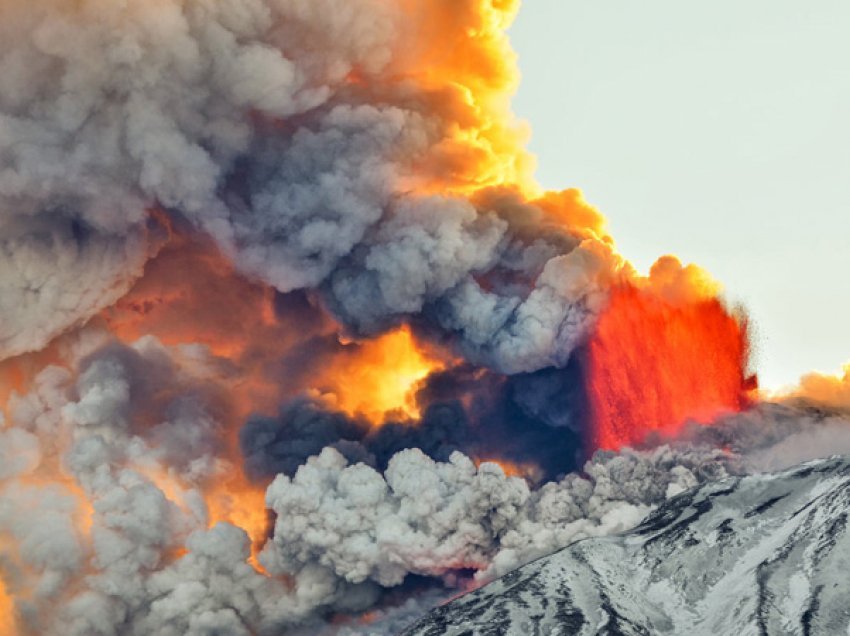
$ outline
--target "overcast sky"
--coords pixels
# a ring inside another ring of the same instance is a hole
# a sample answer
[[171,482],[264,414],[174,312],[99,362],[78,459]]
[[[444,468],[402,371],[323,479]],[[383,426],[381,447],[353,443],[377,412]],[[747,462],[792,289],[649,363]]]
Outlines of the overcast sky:
[[620,250],[644,272],[658,255],[671,252],[707,268],[725,284],[728,297],[746,304],[755,323],[756,361],[763,386],[774,388],[793,382],[808,369],[835,372],[850,358],[850,3],[846,0],[712,0],[708,2],[673,0],[526,0],[510,36],[519,54],[523,81],[515,101],[515,111],[533,126],[532,150],[539,158],[538,178],[546,188],[581,187],[587,199],[605,212]]

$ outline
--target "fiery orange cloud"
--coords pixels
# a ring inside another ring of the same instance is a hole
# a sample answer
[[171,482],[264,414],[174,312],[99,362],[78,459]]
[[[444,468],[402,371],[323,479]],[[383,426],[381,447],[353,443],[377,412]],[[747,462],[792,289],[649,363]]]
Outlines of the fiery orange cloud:
[[398,411],[413,419],[420,415],[415,399],[415,391],[420,382],[433,372],[444,369],[447,363],[437,352],[417,343],[409,327],[404,326],[378,338],[356,345],[356,354],[349,357],[343,356],[332,362],[323,375],[333,380],[333,392],[337,399],[337,406],[347,413],[364,415],[376,425],[381,422],[385,414]]
[[8,595],[2,578],[0,578],[0,634],[5,635],[11,635],[15,633],[14,606],[12,598]]
[[832,375],[813,372],[805,375],[801,378],[799,387],[783,397],[802,400],[817,405],[835,409],[850,411],[850,363],[843,366],[843,375]]
[[[266,484],[251,483],[239,468],[227,467],[209,483],[204,484],[203,494],[207,515],[207,527],[211,528],[221,522],[228,522],[245,530],[251,539],[252,547],[252,563],[256,568],[261,569],[255,557],[267,537],[269,523],[264,502]],[[165,496],[171,502],[186,512],[191,514],[191,510],[187,506],[187,496],[192,486],[181,481],[175,474],[160,466],[146,467],[136,467],[136,470],[153,483]],[[171,556],[178,558],[183,555],[179,553]]]
[[159,256],[148,263],[145,274],[126,296],[100,314],[98,321],[120,340],[129,343],[151,334],[167,346],[204,345],[212,355],[231,366],[230,373],[222,373],[222,381],[230,386],[228,397],[233,419],[243,419],[254,412],[271,412],[277,407],[280,391],[278,384],[267,372],[270,361],[293,345],[299,337],[290,322],[277,319],[273,305],[274,293],[270,288],[248,281],[237,274],[232,266],[208,240],[190,240],[177,232]]
[[[337,325],[318,308],[312,307],[309,319],[291,313],[289,307],[275,308],[276,293],[269,287],[247,280],[237,273],[210,242],[188,238],[173,230],[170,242],[148,266],[144,276],[124,298],[106,310],[94,321],[126,343],[151,334],[166,345],[176,347],[188,344],[203,344],[220,364],[212,372],[218,375],[210,380],[221,383],[223,430],[226,446],[224,456],[239,464],[238,432],[243,422],[253,413],[273,413],[283,399],[300,390],[316,389],[334,396],[337,406],[348,413],[364,416],[378,426],[391,411],[411,418],[419,415],[414,397],[416,385],[433,371],[444,368],[447,358],[435,349],[418,343],[409,327],[405,326],[378,338],[361,342],[340,343],[336,338]],[[226,520],[246,530],[257,548],[269,529],[264,502],[265,484],[252,484],[238,469],[204,489],[210,525]],[[306,380],[289,381],[280,377],[276,366],[289,350],[304,341],[306,327],[315,336],[336,343],[330,352],[315,353],[319,360]],[[165,474],[147,474],[172,500],[179,503],[184,486]],[[25,370],[11,365],[7,371],[10,386],[26,386]]]
[[599,211],[585,200],[582,192],[577,189],[568,189],[561,191],[549,191],[544,193],[532,202],[554,219],[571,228],[585,231],[588,238],[596,238],[613,244],[613,240],[607,231],[607,220]]
[[270,522],[265,503],[265,485],[251,483],[237,470],[213,484],[204,494],[209,513],[209,528],[221,521],[227,521],[245,530],[251,539],[252,553],[252,563],[256,569],[261,569],[256,557],[268,535]]
[[426,112],[439,114],[448,125],[442,140],[419,165],[420,172],[431,176],[433,186],[458,192],[470,192],[486,186],[513,184],[530,193],[538,190],[533,178],[534,159],[523,147],[528,135],[527,127],[516,120],[510,109],[510,99],[519,81],[515,55],[504,31],[513,19],[519,6],[518,0],[402,0],[400,8],[406,15],[405,24],[417,32],[399,34],[403,43],[389,68],[377,80],[401,87],[415,85],[420,96],[428,101]]
[[[228,394],[234,408],[233,418],[243,419],[255,412],[274,412],[284,396],[294,389],[317,389],[335,396],[341,409],[351,414],[358,413],[379,424],[385,413],[398,410],[411,417],[418,415],[413,395],[416,385],[431,372],[445,367],[445,354],[418,342],[406,325],[378,338],[361,342],[338,343],[334,351],[326,352],[309,379],[310,384],[292,385],[275,374],[273,368],[286,352],[305,338],[303,318],[290,312],[286,306],[279,310],[275,308],[275,293],[271,288],[245,279],[207,242],[191,241],[177,234],[157,258],[150,262],[145,275],[126,297],[101,313],[100,321],[123,342],[131,342],[146,335],[154,335],[166,345],[204,344],[213,355],[237,366],[239,371]],[[308,327],[315,336],[336,340],[337,325],[318,308],[313,308]]]

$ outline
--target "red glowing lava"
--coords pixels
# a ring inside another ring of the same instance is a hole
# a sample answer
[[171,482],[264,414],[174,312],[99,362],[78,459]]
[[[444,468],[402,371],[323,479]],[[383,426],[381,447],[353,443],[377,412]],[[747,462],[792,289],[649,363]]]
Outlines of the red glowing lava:
[[755,378],[747,378],[748,344],[746,320],[729,312],[718,298],[703,299],[679,305],[631,286],[623,286],[612,293],[609,305],[600,317],[595,333],[588,346],[588,396],[594,422],[592,444],[594,448],[614,450],[642,442],[650,431],[657,431],[663,434],[675,434],[687,420],[708,423],[724,412],[741,410],[747,403],[747,391],[755,386]]

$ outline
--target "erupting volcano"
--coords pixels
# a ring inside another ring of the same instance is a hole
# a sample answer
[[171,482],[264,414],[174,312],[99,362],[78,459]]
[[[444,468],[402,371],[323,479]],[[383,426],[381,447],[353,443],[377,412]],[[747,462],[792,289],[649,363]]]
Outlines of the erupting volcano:
[[[431,606],[582,538],[627,530],[668,497],[739,469],[758,435],[742,436],[750,382],[746,317],[726,305],[704,271],[666,256],[644,277],[618,252],[601,213],[575,189],[547,193],[533,181],[524,125],[511,114],[510,98],[518,78],[505,31],[519,7],[515,0],[78,0],[0,0],[0,631],[16,636],[341,635],[389,633]],[[715,424],[683,440],[679,428],[689,420]]]

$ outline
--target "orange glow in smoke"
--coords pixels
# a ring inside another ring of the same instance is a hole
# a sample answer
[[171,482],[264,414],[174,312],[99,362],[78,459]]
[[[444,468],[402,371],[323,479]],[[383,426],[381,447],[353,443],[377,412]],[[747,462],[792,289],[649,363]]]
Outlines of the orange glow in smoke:
[[812,372],[805,375],[801,378],[799,387],[791,392],[781,396],[787,398],[796,398],[812,404],[834,410],[850,411],[850,363],[843,365],[842,374],[834,375]]
[[588,346],[589,399],[594,421],[593,446],[597,448],[616,450],[624,446],[639,444],[651,430],[674,435],[688,419],[707,424],[724,412],[740,410],[746,403],[746,393],[753,381],[746,378],[748,347],[746,320],[731,314],[717,298],[707,298],[683,304],[676,304],[654,293],[626,285],[615,290]]
[[121,342],[132,343],[149,334],[168,346],[191,344],[203,345],[220,362],[226,362],[234,370],[224,378],[220,378],[233,422],[244,421],[250,414],[258,412],[272,413],[276,410],[280,395],[279,383],[266,373],[268,365],[298,339],[289,325],[275,319],[273,306],[274,294],[270,288],[251,282],[241,277],[209,242],[189,242],[178,234],[158,257],[148,263],[145,274],[125,297],[102,312],[98,318]]
[[597,209],[586,201],[581,190],[573,188],[560,191],[547,191],[532,202],[538,206],[551,217],[557,220],[574,231],[581,232],[588,238],[597,238],[605,242],[613,244],[613,239],[607,232],[607,220]]
[[540,470],[535,464],[525,464],[513,462],[505,459],[474,458],[475,465],[479,468],[485,463],[494,464],[500,467],[506,476],[511,477],[517,477],[530,480],[535,482]]
[[[228,522],[245,530],[251,539],[253,557],[262,546],[267,536],[268,524],[265,506],[265,485],[250,483],[240,468],[236,467],[215,478],[211,484],[206,485],[203,494],[208,513],[207,526],[211,528],[220,522]],[[190,488],[167,470],[136,468],[165,495],[167,499],[182,509],[188,511],[187,498]],[[257,564],[252,557],[252,563]]]
[[413,419],[420,415],[415,400],[415,388],[431,373],[445,368],[446,362],[435,353],[418,345],[409,327],[403,326],[397,330],[375,339],[356,345],[356,353],[349,357],[341,357],[333,362],[327,375],[335,380],[334,392],[337,399],[337,406],[347,413],[364,415],[378,425],[387,414],[396,410]]
[[396,85],[402,95],[408,94],[410,85],[416,86],[427,111],[439,115],[447,124],[441,139],[415,168],[419,191],[470,193],[482,187],[512,184],[532,194],[539,189],[533,178],[534,160],[524,147],[528,134],[526,126],[515,119],[510,108],[510,98],[519,82],[516,58],[505,32],[519,8],[519,0],[399,0],[399,8],[408,16],[404,23],[416,31],[399,33],[399,47],[389,67],[377,77],[367,78],[370,83]]
[[256,560],[256,554],[265,542],[269,528],[269,523],[265,503],[265,485],[250,483],[242,474],[241,469],[235,469],[231,477],[222,479],[206,491],[205,497],[209,512],[209,527],[211,528],[221,521],[226,521],[245,530],[251,539],[252,549],[252,564],[259,570],[259,564]]
[[[243,420],[255,412],[274,413],[282,399],[281,381],[267,373],[269,368],[305,336],[298,324],[289,322],[286,314],[276,316],[273,289],[243,278],[211,244],[196,240],[190,241],[178,233],[158,257],[149,263],[144,276],[124,298],[101,314],[100,319],[121,341],[130,342],[149,334],[168,345],[195,343],[206,345],[212,354],[238,366],[237,385],[226,391],[236,419]],[[303,386],[298,389],[315,389],[335,395],[339,408],[350,414],[360,413],[378,424],[387,412],[400,411],[411,418],[419,414],[413,394],[418,383],[431,372],[446,367],[442,353],[417,343],[410,329],[405,326],[373,340],[343,344],[313,373],[314,386]],[[334,334],[338,326],[325,316],[326,324],[309,325],[319,333]]]
[[[187,237],[172,230],[170,243],[148,265],[144,276],[124,298],[101,314],[98,320],[122,341],[130,342],[151,334],[170,347],[192,342],[207,346],[212,355],[239,370],[235,375],[209,378],[220,383],[225,408],[217,414],[224,419],[225,457],[237,466],[242,465],[237,436],[242,424],[253,412],[273,413],[292,387],[274,376],[274,363],[305,336],[298,322],[290,321],[285,310],[278,316],[273,289],[244,279],[209,242]],[[436,351],[418,344],[407,326],[386,335],[360,343],[342,344],[314,371],[311,386],[295,387],[297,391],[313,388],[335,396],[337,406],[350,414],[361,414],[378,425],[390,411],[414,417],[418,414],[413,393],[421,380],[447,363]],[[209,527],[224,520],[244,529],[252,539],[254,566],[260,569],[255,557],[266,537],[269,523],[264,500],[265,484],[252,484],[238,467],[203,488],[209,516]],[[174,502],[181,506],[187,486],[167,474],[148,471],[146,475]],[[331,320],[311,325],[317,333],[334,334],[337,327]]]
[[[23,394],[27,393],[33,385],[33,381],[36,375],[49,365],[61,362],[61,356],[59,352],[61,345],[59,341],[55,341],[41,351],[19,355],[5,360],[0,360],[0,413],[4,413],[8,405],[12,393]],[[10,413],[6,413],[7,418]]]
[[11,636],[14,632],[14,607],[12,599],[7,593],[3,580],[0,577],[0,635],[5,636]]

